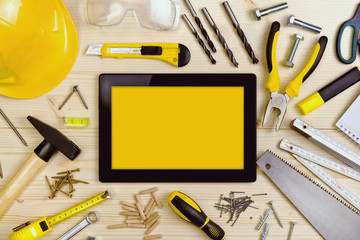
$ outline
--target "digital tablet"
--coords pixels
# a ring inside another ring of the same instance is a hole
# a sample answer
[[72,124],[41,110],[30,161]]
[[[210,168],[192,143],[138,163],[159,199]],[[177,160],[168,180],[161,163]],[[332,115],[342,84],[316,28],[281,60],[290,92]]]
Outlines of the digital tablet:
[[101,182],[252,182],[256,180],[256,76],[252,74],[101,74],[99,78],[99,178]]

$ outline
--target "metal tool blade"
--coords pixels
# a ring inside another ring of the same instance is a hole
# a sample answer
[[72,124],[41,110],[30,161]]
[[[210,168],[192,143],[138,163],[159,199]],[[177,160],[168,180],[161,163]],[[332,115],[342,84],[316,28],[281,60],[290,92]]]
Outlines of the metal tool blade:
[[266,123],[269,116],[273,111],[275,109],[277,109],[278,115],[278,121],[275,129],[278,131],[283,120],[285,115],[287,104],[290,98],[289,97],[287,94],[280,94],[276,91],[272,92],[271,91],[271,96],[269,101],[264,115],[263,126]]
[[101,49],[103,45],[104,44],[93,44],[91,45],[90,45],[86,53],[86,55],[97,55],[101,56]]
[[[110,47],[109,50],[110,53],[115,54],[141,54],[141,48],[133,48],[115,47]],[[101,50],[103,46],[103,44],[92,44],[94,45],[90,45],[86,53],[86,55],[100,55],[101,57]]]
[[304,174],[269,151],[267,151],[258,159],[257,164],[273,182],[323,237],[328,240],[337,240],[341,239],[352,240],[358,240],[360,235],[360,215],[357,211]]

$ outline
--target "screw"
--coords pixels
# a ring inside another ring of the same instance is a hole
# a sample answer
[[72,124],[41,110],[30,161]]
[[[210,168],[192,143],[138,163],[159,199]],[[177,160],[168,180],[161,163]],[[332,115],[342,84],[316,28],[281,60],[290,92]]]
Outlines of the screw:
[[321,27],[318,27],[314,25],[304,22],[295,18],[296,17],[292,14],[291,14],[288,20],[288,26],[290,26],[294,25],[307,30],[317,33],[321,33],[322,29]]
[[292,240],[291,239],[293,233],[294,227],[296,223],[297,222],[291,222],[292,226],[291,224],[291,227],[289,235],[288,240]]
[[299,44],[300,40],[303,40],[304,38],[303,36],[298,34],[294,34],[295,38],[296,38],[291,51],[289,58],[285,63],[286,66],[290,68],[292,68],[294,65],[292,61],[293,61],[295,54]]
[[274,212],[275,215],[281,227],[283,228],[283,225],[281,221],[279,216],[276,211],[272,201],[270,201],[269,204]]
[[268,8],[263,10],[259,10],[259,9],[254,10],[254,16],[257,21],[261,20],[261,17],[278,11],[288,8],[288,5],[285,1],[284,3],[277,5],[273,7]]

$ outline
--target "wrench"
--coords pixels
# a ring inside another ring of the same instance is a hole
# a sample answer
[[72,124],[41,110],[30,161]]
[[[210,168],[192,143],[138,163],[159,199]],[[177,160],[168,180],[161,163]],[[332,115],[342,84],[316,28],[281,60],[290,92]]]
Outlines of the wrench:
[[59,238],[56,240],[66,240],[70,239],[82,230],[89,225],[98,221],[98,214],[95,212],[89,212],[84,220],[83,220],[67,232]]

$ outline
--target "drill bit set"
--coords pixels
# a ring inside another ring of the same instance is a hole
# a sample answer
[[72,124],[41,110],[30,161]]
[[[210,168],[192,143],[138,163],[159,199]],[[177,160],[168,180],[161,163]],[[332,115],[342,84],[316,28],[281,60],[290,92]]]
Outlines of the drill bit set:
[[[73,172],[80,172],[80,168],[76,168],[78,169],[63,171],[65,172],[58,172],[56,176],[50,177],[55,180],[54,184],[50,184],[50,182],[47,176],[45,176],[45,178],[52,194],[48,198],[52,199],[55,197],[58,192],[61,192],[70,198],[72,198],[72,194],[75,190],[74,185],[79,183],[88,184],[90,183],[84,181],[78,180],[73,178]],[[67,190],[64,190],[65,186],[69,186]]]
[[[238,35],[243,43],[246,50],[252,60],[253,64],[257,64],[259,61],[256,57],[254,52],[238,22],[228,2],[226,0],[223,5]],[[232,51],[229,47],[224,37],[221,33],[220,30],[211,16],[207,8],[202,8],[203,13],[224,49],[228,57],[234,66],[238,67],[239,63],[236,60],[234,55]],[[207,32],[201,22],[200,18],[198,17],[196,12],[189,0],[185,0],[186,4],[188,7],[192,15],[202,34],[205,38],[211,50],[215,53],[216,49]],[[202,48],[213,64],[216,64],[216,60],[213,57],[210,52],[207,48],[204,42],[200,37],[196,30],[191,23],[184,13],[183,18],[189,27],[193,34],[197,39]]]

